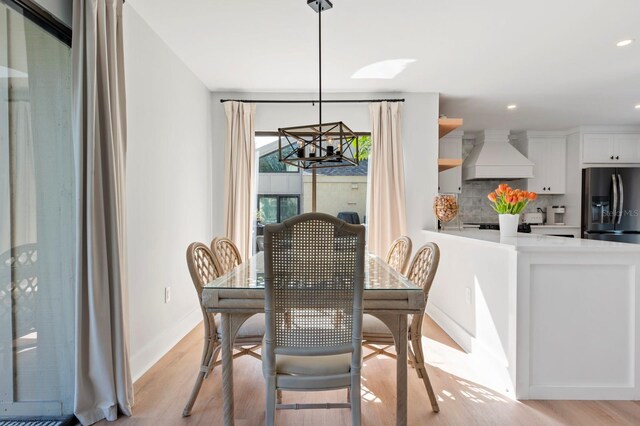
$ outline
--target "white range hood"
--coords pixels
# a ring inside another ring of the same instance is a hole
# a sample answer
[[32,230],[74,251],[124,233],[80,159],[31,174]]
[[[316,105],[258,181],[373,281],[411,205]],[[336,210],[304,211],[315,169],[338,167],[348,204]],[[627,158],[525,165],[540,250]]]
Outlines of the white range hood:
[[509,180],[527,178],[533,178],[533,168],[534,164],[515,148],[509,141],[509,130],[486,130],[476,134],[475,144],[474,148],[464,161],[462,165],[462,175],[464,180],[471,180],[496,179]]

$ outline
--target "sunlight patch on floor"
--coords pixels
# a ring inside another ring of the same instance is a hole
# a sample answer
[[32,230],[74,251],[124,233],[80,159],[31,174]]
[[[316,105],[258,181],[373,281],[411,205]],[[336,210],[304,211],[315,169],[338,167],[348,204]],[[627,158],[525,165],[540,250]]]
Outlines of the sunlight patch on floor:
[[466,394],[461,395],[475,402],[485,399],[488,400],[507,402],[506,398],[513,400],[513,396],[506,392],[506,389],[494,389],[486,379],[486,372],[482,365],[474,361],[473,357],[465,352],[451,347],[429,338],[423,337],[422,341],[425,357],[425,363],[437,368],[464,380],[458,380],[459,384],[467,388]]

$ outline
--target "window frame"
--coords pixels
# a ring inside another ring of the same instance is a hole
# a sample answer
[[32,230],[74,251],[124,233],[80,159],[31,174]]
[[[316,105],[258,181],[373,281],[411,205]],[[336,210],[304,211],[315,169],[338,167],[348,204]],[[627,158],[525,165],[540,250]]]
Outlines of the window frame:
[[260,208],[260,198],[276,198],[276,223],[282,223],[281,210],[281,199],[288,198],[293,198],[297,200],[297,211],[296,215],[300,215],[300,198],[301,198],[300,194],[258,194],[257,201],[258,211]]

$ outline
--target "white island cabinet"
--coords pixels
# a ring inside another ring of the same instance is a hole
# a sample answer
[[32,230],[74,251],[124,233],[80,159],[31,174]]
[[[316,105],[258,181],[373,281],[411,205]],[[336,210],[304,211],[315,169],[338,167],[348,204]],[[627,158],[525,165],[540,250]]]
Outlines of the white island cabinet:
[[441,249],[440,263],[427,305],[427,313],[469,354],[468,359],[485,377],[483,385],[520,399],[579,399],[640,400],[640,245],[526,234],[501,240],[498,231],[480,230],[446,232],[424,231],[424,240],[436,242]]

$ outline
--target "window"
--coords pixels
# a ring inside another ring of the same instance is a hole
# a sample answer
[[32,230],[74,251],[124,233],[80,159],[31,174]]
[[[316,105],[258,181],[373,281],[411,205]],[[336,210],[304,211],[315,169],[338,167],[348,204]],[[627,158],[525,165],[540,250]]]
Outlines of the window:
[[300,213],[300,207],[299,203],[300,197],[297,195],[258,195],[258,221],[262,224],[280,223],[281,222]]
[[[259,158],[259,173],[298,173],[298,168],[292,165],[285,163],[279,161],[279,155],[278,150],[276,145],[276,150],[264,155]],[[288,151],[287,154],[291,152],[293,148],[287,147]]]
[[0,0],[0,371],[0,417],[28,414],[32,416],[71,414],[73,410],[74,371],[74,299],[76,231],[76,175],[74,169],[74,148],[71,129],[71,67],[70,30],[63,36],[56,23],[49,23],[38,10],[24,9],[19,5],[35,3]]
[[[355,217],[355,212],[361,222],[365,222],[367,216],[368,160],[371,150],[371,139],[369,134],[363,133],[358,133],[359,157],[359,166],[353,166],[317,169],[316,184],[316,211],[334,216],[349,217]],[[312,212],[313,179],[311,170],[304,170],[303,175],[303,212]]]

